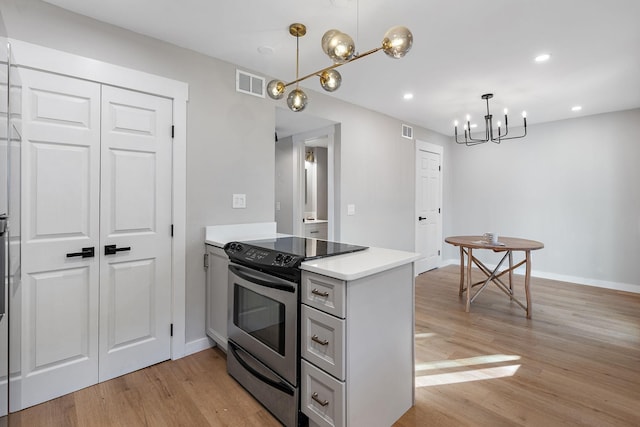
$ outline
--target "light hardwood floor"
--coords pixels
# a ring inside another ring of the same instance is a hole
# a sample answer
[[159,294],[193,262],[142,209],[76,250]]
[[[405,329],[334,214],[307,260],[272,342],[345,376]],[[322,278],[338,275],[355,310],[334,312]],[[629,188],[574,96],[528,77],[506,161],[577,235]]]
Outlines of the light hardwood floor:
[[[526,319],[524,311],[494,287],[487,288],[472,305],[470,313],[465,313],[463,300],[458,297],[458,267],[450,266],[420,275],[416,281],[416,404],[395,425],[399,427],[420,426],[640,426],[640,295],[532,278],[533,318]],[[165,362],[10,415],[9,425],[13,427],[57,426],[276,426],[280,424],[226,374],[224,353],[212,348],[176,361]],[[515,294],[523,294],[523,277],[516,276]],[[372,351],[394,351],[383,347],[372,347]]]

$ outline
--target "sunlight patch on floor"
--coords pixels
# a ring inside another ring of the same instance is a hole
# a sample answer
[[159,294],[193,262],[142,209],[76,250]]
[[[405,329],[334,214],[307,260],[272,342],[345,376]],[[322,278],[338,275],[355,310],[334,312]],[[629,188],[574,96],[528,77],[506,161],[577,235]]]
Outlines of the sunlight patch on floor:
[[416,376],[415,380],[415,387],[425,387],[466,382],[486,380],[513,376],[517,371],[521,365],[511,365],[496,367],[471,370],[440,374]]
[[520,360],[521,357],[517,355],[510,355],[497,354],[493,355],[486,355],[460,359],[435,361],[426,363],[416,364],[415,368],[416,372],[438,369],[444,369],[462,367],[485,364],[495,363],[510,362]]
[[419,339],[430,338],[436,336],[437,334],[430,332],[426,332],[424,333],[416,333],[415,335],[415,339]]

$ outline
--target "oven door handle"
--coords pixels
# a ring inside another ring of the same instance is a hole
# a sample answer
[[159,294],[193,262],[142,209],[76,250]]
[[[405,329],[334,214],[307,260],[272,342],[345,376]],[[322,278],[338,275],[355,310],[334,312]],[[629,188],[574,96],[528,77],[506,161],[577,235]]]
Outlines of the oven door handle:
[[237,352],[237,348],[235,344],[228,340],[228,347],[231,351],[236,360],[239,362],[242,367],[259,380],[289,395],[294,396],[294,390],[285,383],[281,381],[276,381],[269,378],[257,371],[244,361]]
[[236,265],[229,265],[229,270],[238,276],[252,283],[262,286],[275,289],[292,293],[295,293],[296,289],[295,287],[289,284],[289,282],[283,281],[275,277],[269,276],[268,280],[263,279],[265,276],[254,273],[253,270]]

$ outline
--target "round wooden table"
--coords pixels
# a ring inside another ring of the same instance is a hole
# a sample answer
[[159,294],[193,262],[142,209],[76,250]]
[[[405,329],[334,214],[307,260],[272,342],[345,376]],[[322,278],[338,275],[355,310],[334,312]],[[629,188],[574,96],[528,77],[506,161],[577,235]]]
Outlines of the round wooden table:
[[[526,311],[527,318],[531,318],[531,299],[530,290],[531,258],[530,251],[544,248],[543,243],[537,241],[519,238],[507,237],[499,237],[498,244],[492,244],[488,242],[481,236],[453,236],[445,238],[445,242],[460,247],[460,280],[459,295],[466,291],[466,311],[469,312],[471,303],[489,283],[493,283]],[[512,283],[513,271],[526,263],[525,284],[526,305],[524,305],[513,296],[513,288]],[[492,271],[473,255],[473,249],[482,249],[505,253],[498,265]],[[471,275],[471,267],[474,263],[488,278],[472,284]],[[525,253],[525,259],[513,265],[513,251],[521,251]],[[499,270],[503,263],[508,257],[509,263],[509,268],[502,271]],[[508,273],[508,286],[499,278]],[[481,286],[475,294],[471,297],[471,290],[477,285]],[[465,288],[465,253],[467,257],[466,269],[467,273]]]

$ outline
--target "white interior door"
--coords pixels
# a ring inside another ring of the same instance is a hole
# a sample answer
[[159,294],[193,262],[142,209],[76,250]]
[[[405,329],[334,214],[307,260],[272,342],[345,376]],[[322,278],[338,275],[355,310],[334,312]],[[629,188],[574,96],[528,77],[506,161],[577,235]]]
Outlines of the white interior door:
[[441,162],[442,148],[423,143],[417,142],[416,154],[416,212],[417,216],[416,237],[416,252],[420,253],[421,257],[416,263],[416,274],[439,267],[441,263],[442,239],[442,217],[441,213],[442,199]]
[[[21,299],[21,393],[12,393],[11,411],[15,411],[96,383],[98,379],[98,307],[99,265],[97,257],[90,257],[90,247],[97,253],[99,248],[100,86],[95,83],[24,69],[21,73],[23,88],[22,224],[23,276],[21,287],[13,292],[22,293]],[[67,256],[84,252],[85,256]]]
[[[19,331],[21,336],[20,376],[13,387],[21,391],[12,394],[10,411],[16,411],[123,374],[170,358],[171,286],[171,142],[172,100],[48,73],[24,69],[21,73],[23,81],[23,145],[22,168],[23,202],[22,216],[23,280],[13,299],[21,302]],[[112,244],[115,251],[104,252]]]
[[100,382],[170,358],[171,282],[171,100],[103,85],[102,90],[102,143],[100,276]]

